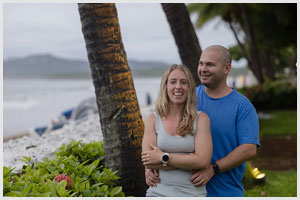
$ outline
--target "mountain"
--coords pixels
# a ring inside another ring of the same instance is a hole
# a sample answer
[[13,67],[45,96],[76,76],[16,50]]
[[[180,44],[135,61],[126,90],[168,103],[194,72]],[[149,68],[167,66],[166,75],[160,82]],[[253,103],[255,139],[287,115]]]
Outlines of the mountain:
[[[87,61],[71,59],[60,58],[49,54],[41,54],[37,55],[33,55],[22,58],[13,58],[4,60],[3,65],[3,70],[4,78],[44,78],[90,78],[91,74],[89,64]],[[161,76],[165,70],[170,64],[159,62],[130,60],[129,60],[129,65],[132,72],[133,76],[138,77],[150,77]]]

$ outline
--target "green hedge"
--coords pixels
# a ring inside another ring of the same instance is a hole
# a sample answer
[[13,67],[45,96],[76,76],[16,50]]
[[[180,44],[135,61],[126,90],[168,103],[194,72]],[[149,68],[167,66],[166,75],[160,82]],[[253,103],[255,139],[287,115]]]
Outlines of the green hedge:
[[241,93],[249,99],[258,111],[263,110],[271,110],[292,109],[296,109],[297,107],[297,88],[294,86],[289,82],[285,81],[286,82],[280,81],[272,82],[267,80],[264,84],[250,87],[245,87],[238,90]]
[[54,159],[46,159],[42,162],[32,163],[30,157],[24,157],[23,160],[26,164],[20,173],[15,173],[12,168],[4,166],[3,169],[3,196],[20,197],[102,197],[124,197],[125,195],[121,186],[115,186],[115,180],[119,179],[116,173],[104,167],[104,158],[103,143],[102,141],[94,142],[87,144],[73,140],[70,144],[61,146],[55,153],[56,155]]

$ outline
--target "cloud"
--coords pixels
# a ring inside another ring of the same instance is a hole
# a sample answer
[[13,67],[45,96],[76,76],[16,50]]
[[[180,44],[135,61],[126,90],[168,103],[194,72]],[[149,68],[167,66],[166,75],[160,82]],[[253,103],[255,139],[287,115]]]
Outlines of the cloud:
[[[3,21],[4,59],[12,57],[24,57],[32,54],[45,53],[50,53],[62,57],[88,60],[83,36],[81,30],[81,24],[77,4],[73,3],[14,3],[12,4],[4,4],[3,9]],[[129,59],[144,60],[163,61],[169,63],[180,63],[180,59],[176,45],[164,12],[159,3],[116,3],[118,14],[122,37],[126,52]],[[217,29],[213,29],[218,20],[214,20],[201,29],[196,31],[201,44],[202,49],[211,44],[220,44],[228,47],[230,45],[235,44],[233,37],[229,30],[221,23]]]

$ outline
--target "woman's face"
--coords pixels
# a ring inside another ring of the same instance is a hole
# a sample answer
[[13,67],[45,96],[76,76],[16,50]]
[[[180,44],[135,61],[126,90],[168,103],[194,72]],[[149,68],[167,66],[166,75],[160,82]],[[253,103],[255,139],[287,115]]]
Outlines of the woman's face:
[[179,69],[174,69],[169,75],[167,83],[167,91],[170,102],[177,104],[183,104],[186,100],[188,96],[188,91],[189,87],[187,78],[184,72]]

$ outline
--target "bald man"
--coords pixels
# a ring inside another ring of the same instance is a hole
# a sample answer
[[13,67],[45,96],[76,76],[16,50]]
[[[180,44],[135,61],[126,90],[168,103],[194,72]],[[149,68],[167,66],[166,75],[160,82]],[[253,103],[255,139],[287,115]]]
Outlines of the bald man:
[[200,58],[198,69],[198,75],[202,84],[196,88],[197,98],[197,110],[201,110],[209,116],[211,123],[211,129],[213,144],[213,154],[211,164],[207,169],[194,171],[191,180],[194,185],[198,186],[206,184],[207,192],[208,196],[215,197],[229,197],[244,196],[244,188],[242,182],[246,166],[245,161],[256,155],[256,151],[259,144],[259,129],[258,118],[254,107],[249,100],[234,89],[229,87],[226,82],[229,73],[231,69],[231,56],[229,52],[224,46],[214,45],[204,49]]
[[[258,118],[254,107],[249,100],[234,89],[229,87],[226,82],[229,73],[231,69],[231,56],[229,52],[224,46],[214,45],[207,48],[203,51],[199,61],[198,74],[202,85],[196,87],[197,101],[197,110],[203,111],[209,116],[211,124],[211,131],[213,143],[213,153],[211,163],[207,169],[201,170],[195,170],[192,172],[191,181],[195,186],[206,185],[207,192],[207,196],[212,197],[233,197],[244,196],[244,188],[242,182],[245,170],[245,161],[256,155],[256,150],[259,145],[259,129]],[[149,186],[155,186],[160,180],[157,172],[149,169],[145,171],[146,181]]]

